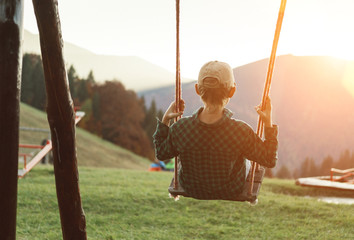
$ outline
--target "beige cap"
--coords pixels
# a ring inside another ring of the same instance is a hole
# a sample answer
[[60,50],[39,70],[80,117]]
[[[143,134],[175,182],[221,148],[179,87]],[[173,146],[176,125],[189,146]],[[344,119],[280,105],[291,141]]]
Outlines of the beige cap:
[[[214,61],[210,61],[202,66],[201,71],[200,69],[198,80],[198,84],[207,88],[228,88],[234,86],[234,78],[233,71],[229,64],[225,63],[226,62]],[[205,81],[206,78],[212,78],[216,80],[209,79]]]

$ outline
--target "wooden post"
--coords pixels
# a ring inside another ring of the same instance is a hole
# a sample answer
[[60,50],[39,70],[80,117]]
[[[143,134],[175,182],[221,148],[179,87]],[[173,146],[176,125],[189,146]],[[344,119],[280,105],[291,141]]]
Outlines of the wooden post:
[[63,237],[63,239],[73,239],[78,240],[87,238],[86,233],[86,222],[84,213],[82,207],[79,186],[79,178],[76,155],[75,130],[75,115],[72,101],[69,89],[62,49],[63,42],[61,34],[61,30],[57,0],[48,0],[44,1],[38,0],[33,0],[34,9],[40,36],[40,41],[44,71],[46,85],[47,99],[47,109],[48,119],[51,131],[53,148],[54,168],[57,194]]
[[0,3],[0,111],[1,115],[0,120],[0,239],[12,240],[16,239],[16,222],[17,200],[18,148],[19,148],[19,102],[20,96],[22,55],[21,50],[22,23],[23,15],[23,0],[1,0]]

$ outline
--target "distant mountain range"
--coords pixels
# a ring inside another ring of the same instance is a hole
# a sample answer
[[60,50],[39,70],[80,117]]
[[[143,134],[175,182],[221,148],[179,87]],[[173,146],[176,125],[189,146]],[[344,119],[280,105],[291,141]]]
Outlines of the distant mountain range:
[[[134,56],[117,56],[101,55],[95,54],[87,50],[72,44],[64,42],[64,57],[68,66],[73,65],[80,77],[85,77],[89,74],[90,70],[93,70],[94,76],[97,81],[113,80],[114,79],[118,80],[123,83],[127,89],[139,90],[165,86],[175,81],[175,74],[170,72],[163,68],[153,64],[141,58]],[[25,30],[24,35],[23,52],[40,54],[39,36],[31,33]],[[183,81],[189,81],[191,80],[185,79]]]
[[[327,57],[304,57],[285,55],[277,58],[272,83],[271,94],[273,109],[273,117],[274,123],[279,125],[279,166],[284,164],[291,169],[297,167],[307,157],[312,157],[315,161],[320,162],[328,155],[337,158],[346,148],[354,152],[354,97],[342,83],[348,62],[343,60]],[[227,106],[234,112],[234,117],[246,121],[256,130],[257,116],[253,106],[258,105],[261,99],[268,62],[268,58],[233,69],[238,90]],[[174,86],[170,86],[139,92],[145,98],[145,102],[150,103],[154,98],[158,108],[165,110],[174,97]],[[182,84],[182,94],[186,104],[185,114],[189,115],[202,104],[194,91],[194,82]]]

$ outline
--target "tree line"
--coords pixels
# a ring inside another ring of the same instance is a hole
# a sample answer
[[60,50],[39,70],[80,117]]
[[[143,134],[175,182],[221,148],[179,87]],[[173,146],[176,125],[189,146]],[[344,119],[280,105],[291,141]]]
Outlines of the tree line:
[[[79,78],[73,65],[68,68],[68,79],[71,95],[75,106],[79,107],[87,115],[79,122],[79,127],[87,130],[115,144],[125,148],[141,156],[154,160],[154,150],[152,140],[152,135],[156,127],[156,117],[162,118],[162,111],[157,109],[154,99],[148,109],[143,97],[140,98],[134,91],[125,89],[124,85],[120,82],[116,80],[110,80],[103,83],[96,83],[92,70],[86,78]],[[21,101],[34,107],[41,110],[45,110],[46,98],[45,86],[43,69],[41,57],[35,54],[24,54],[23,59],[21,90]]]
[[337,160],[334,160],[332,156],[328,155],[328,156],[324,158],[320,164],[316,164],[313,158],[308,157],[304,159],[299,168],[292,172],[284,165],[279,169],[275,175],[275,177],[280,178],[285,178],[289,179],[294,178],[318,176],[329,176],[331,168],[344,169],[354,168],[354,151],[351,153],[348,149],[342,152]]

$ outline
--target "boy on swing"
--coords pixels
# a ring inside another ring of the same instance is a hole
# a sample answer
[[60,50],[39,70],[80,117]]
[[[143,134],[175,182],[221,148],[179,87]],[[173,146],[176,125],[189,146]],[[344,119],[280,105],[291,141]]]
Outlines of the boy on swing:
[[232,199],[241,193],[250,169],[250,160],[257,162],[261,165],[270,168],[275,167],[277,159],[277,150],[278,144],[277,137],[278,131],[277,126],[272,125],[272,114],[270,97],[266,99],[265,108],[262,112],[260,105],[255,108],[265,125],[265,141],[258,137],[249,125],[242,121],[232,118],[232,112],[225,107],[235,92],[236,88],[232,69],[226,62],[212,61],[207,63],[201,68],[195,90],[205,104],[191,116],[182,118],[170,126],[170,120],[182,115],[185,107],[184,101],[181,100],[180,112],[176,113],[173,101],[164,114],[162,121],[158,121],[156,131],[153,135],[157,160],[165,160],[179,155],[180,163],[178,171],[178,177],[179,183],[190,197],[198,199]]

